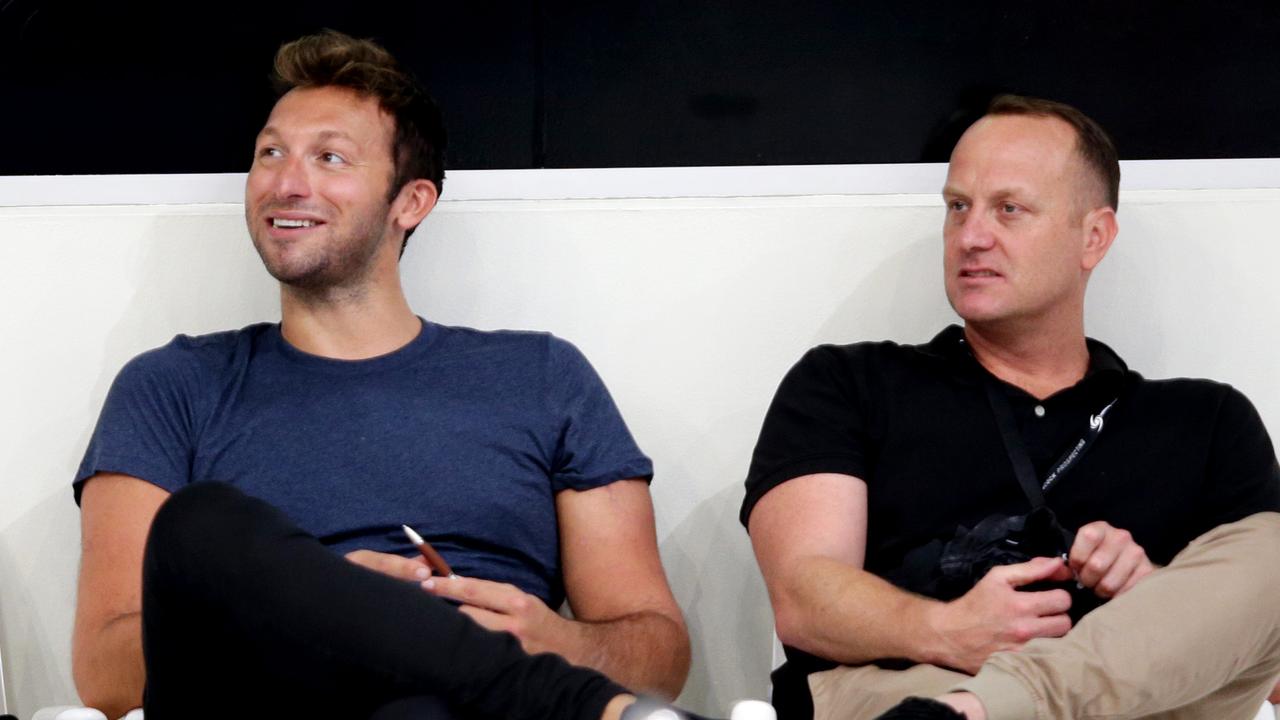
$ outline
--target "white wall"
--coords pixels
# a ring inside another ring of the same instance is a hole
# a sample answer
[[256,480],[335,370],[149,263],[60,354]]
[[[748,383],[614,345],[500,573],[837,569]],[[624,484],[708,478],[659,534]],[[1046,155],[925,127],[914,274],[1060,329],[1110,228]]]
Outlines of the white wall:
[[[683,699],[695,709],[721,712],[732,699],[766,693],[771,624],[767,600],[737,515],[747,463],[766,405],[784,371],[812,344],[878,338],[923,342],[953,318],[939,287],[940,202],[931,194],[732,197],[444,202],[412,240],[403,267],[410,298],[419,313],[444,323],[550,330],[579,344],[606,379],[634,433],[656,462],[655,494],[663,559],[694,636],[694,665]],[[207,332],[277,316],[275,289],[249,246],[238,204],[0,207],[0,335],[5,341],[0,369],[0,635],[12,709],[25,717],[41,705],[72,701],[69,642],[78,546],[78,516],[68,487],[111,379],[126,359],[181,332]],[[1256,402],[1273,435],[1280,435],[1280,294],[1271,277],[1280,260],[1280,189],[1203,191],[1127,191],[1122,199],[1120,239],[1094,280],[1087,327],[1149,376],[1201,375],[1235,383]]]

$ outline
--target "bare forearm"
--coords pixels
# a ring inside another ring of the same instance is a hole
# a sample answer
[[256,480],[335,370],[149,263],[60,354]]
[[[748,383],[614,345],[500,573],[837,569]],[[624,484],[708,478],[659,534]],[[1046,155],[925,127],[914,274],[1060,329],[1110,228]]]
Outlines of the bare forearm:
[[682,624],[659,612],[647,611],[628,615],[612,620],[596,622],[571,621],[572,632],[565,638],[565,647],[558,649],[559,653],[572,663],[596,669],[620,684],[633,690],[672,699],[678,695],[684,684],[690,664],[690,648],[687,632]]
[[86,705],[101,710],[110,718],[117,718],[134,708],[141,706],[145,677],[141,640],[141,613],[130,613],[113,619],[94,632],[77,632],[73,652],[74,680],[81,699]]
[[829,558],[813,557],[796,562],[784,584],[786,597],[774,597],[778,636],[786,644],[845,664],[860,664],[883,658],[905,658],[920,662],[933,662],[937,659],[940,639],[933,627],[933,614],[943,605],[937,601],[909,593],[868,572]]

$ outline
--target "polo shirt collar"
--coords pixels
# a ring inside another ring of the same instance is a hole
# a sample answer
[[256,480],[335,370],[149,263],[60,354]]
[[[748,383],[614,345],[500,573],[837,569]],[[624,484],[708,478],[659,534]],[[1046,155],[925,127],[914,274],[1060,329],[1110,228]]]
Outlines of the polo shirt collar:
[[[953,324],[945,328],[928,343],[920,347],[921,351],[944,361],[959,377],[972,382],[979,379],[978,373],[986,372],[974,357],[965,340],[963,326]],[[1091,338],[1085,338],[1090,358],[1088,371],[1081,383],[1099,381],[1109,384],[1121,380],[1129,371],[1127,366],[1115,351],[1105,344]]]

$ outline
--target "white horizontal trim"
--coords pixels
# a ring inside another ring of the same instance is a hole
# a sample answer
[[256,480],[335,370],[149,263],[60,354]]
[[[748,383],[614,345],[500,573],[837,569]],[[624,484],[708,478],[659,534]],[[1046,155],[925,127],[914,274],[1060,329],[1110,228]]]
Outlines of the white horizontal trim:
[[1245,159],[1140,160],[1121,161],[1121,190],[1207,190],[1230,189],[1280,189],[1280,158],[1251,158]]
[[29,206],[118,205],[147,205],[243,203],[245,173],[217,174],[123,175],[76,175],[12,176],[0,177],[0,207]]
[[[444,198],[451,201],[637,198],[747,197],[832,195],[938,194],[947,169],[944,163],[901,164],[494,170],[454,170],[447,173]],[[0,207],[90,205],[138,205],[242,203],[244,173],[214,174],[63,176],[0,176]],[[1122,191],[1162,190],[1280,188],[1280,158],[1208,160],[1147,160],[1122,162]]]
[[737,197],[937,193],[942,185],[947,165],[940,163],[922,164],[680,167],[463,171],[447,174],[444,197],[455,200],[716,197]]
[[[717,210],[791,208],[831,209],[853,208],[927,207],[943,212],[942,198],[936,193],[898,194],[702,197],[610,198],[576,198],[549,200],[444,200],[431,214],[553,213],[614,211]],[[145,205],[105,205],[0,207],[0,219],[36,217],[112,217],[145,216],[226,217],[244,215],[242,202]],[[1125,216],[1127,209],[1145,205],[1202,203],[1274,202],[1280,195],[1280,187],[1220,190],[1128,190],[1122,200],[1121,217]]]

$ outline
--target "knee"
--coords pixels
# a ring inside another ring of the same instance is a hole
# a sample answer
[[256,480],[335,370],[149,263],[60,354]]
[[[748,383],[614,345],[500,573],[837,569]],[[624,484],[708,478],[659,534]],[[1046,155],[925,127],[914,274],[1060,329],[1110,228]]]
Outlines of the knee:
[[1280,512],[1260,512],[1245,518],[1228,526],[1232,533],[1239,536],[1243,547],[1240,554],[1249,557],[1259,573],[1273,572],[1280,581],[1280,563],[1275,562],[1275,553],[1280,550]]
[[1280,585],[1280,563],[1276,563],[1276,554],[1280,549],[1280,512],[1262,512],[1212,530],[1202,538],[1206,560],[1232,568],[1233,584],[1246,593],[1271,592]]
[[1241,521],[1256,537],[1255,549],[1256,571],[1267,579],[1267,588],[1280,587],[1280,563],[1276,562],[1276,553],[1280,551],[1280,512],[1265,512],[1256,514]]
[[144,577],[161,570],[180,570],[197,559],[209,562],[212,549],[230,550],[250,536],[243,526],[246,511],[255,501],[229,485],[217,482],[198,482],[187,486],[172,494],[159,508],[148,533],[144,558]]
[[236,504],[243,495],[227,484],[212,482],[198,482],[189,485],[172,494],[160,507],[152,523],[147,542],[149,550],[166,551],[179,549],[193,538],[204,536],[211,527],[215,527],[219,518],[232,514],[226,510]]

